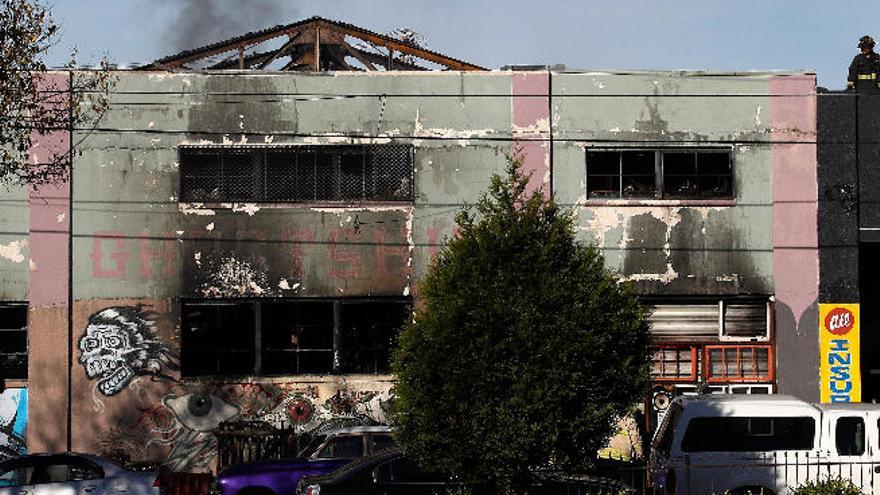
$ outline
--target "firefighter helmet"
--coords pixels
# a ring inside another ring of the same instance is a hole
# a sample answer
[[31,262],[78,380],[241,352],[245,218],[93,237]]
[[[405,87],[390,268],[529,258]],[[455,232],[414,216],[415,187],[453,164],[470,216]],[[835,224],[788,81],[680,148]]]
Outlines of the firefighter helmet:
[[858,48],[872,48],[875,46],[875,42],[871,36],[866,35],[866,36],[861,37],[859,41]]

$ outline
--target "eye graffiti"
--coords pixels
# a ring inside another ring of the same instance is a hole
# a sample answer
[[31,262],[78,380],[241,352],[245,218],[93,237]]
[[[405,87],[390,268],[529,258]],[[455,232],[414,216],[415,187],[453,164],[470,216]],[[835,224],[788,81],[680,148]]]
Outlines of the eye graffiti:
[[169,397],[164,400],[164,404],[172,411],[183,426],[187,429],[202,432],[214,430],[223,422],[233,418],[239,414],[238,408],[213,395],[198,393],[192,393],[177,397]]
[[217,396],[207,393],[191,393],[183,395],[170,395],[163,400],[164,405],[172,411],[180,427],[174,430],[174,434],[167,439],[155,440],[154,443],[172,446],[172,450],[168,455],[164,464],[173,471],[195,470],[197,472],[207,468],[211,461],[217,454],[217,437],[211,433],[223,422],[231,420],[240,414],[239,408],[229,404]]
[[179,356],[160,341],[157,332],[155,319],[157,313],[145,309],[143,305],[135,306],[117,306],[104,309],[90,316],[85,332],[78,343],[81,354],[79,361],[84,367],[89,379],[98,379],[97,389],[106,396],[112,396],[122,391],[133,378],[140,375],[152,376],[160,379],[175,380],[163,372],[163,368],[179,370]]

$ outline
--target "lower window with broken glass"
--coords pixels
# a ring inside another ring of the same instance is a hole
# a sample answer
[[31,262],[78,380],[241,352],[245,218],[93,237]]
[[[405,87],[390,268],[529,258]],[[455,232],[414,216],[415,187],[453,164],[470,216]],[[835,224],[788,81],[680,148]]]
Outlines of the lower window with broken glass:
[[191,300],[182,302],[181,321],[181,358],[182,372],[185,377],[214,376],[271,376],[305,374],[384,374],[390,372],[390,354],[398,333],[410,315],[411,299],[379,298],[361,299],[340,299],[215,300]]

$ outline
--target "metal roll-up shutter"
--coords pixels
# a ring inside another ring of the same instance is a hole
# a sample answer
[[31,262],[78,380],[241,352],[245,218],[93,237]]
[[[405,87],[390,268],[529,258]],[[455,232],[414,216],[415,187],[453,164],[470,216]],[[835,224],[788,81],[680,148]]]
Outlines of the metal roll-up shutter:
[[652,336],[655,341],[688,341],[717,340],[719,335],[719,304],[666,304],[656,305],[652,314],[649,319]]
[[766,338],[768,333],[767,308],[767,303],[725,303],[724,308],[724,326],[722,336],[731,338],[748,339]]

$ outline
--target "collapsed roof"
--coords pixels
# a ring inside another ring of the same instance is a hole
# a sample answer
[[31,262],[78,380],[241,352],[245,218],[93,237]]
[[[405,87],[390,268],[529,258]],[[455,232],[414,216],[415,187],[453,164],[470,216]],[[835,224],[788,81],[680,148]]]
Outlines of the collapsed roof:
[[318,17],[313,17],[294,23],[265,29],[161,58],[140,69],[145,70],[214,70],[233,69],[306,71],[444,70],[479,71],[488,69],[423,48],[411,39],[394,37],[377,33],[349,24]]

